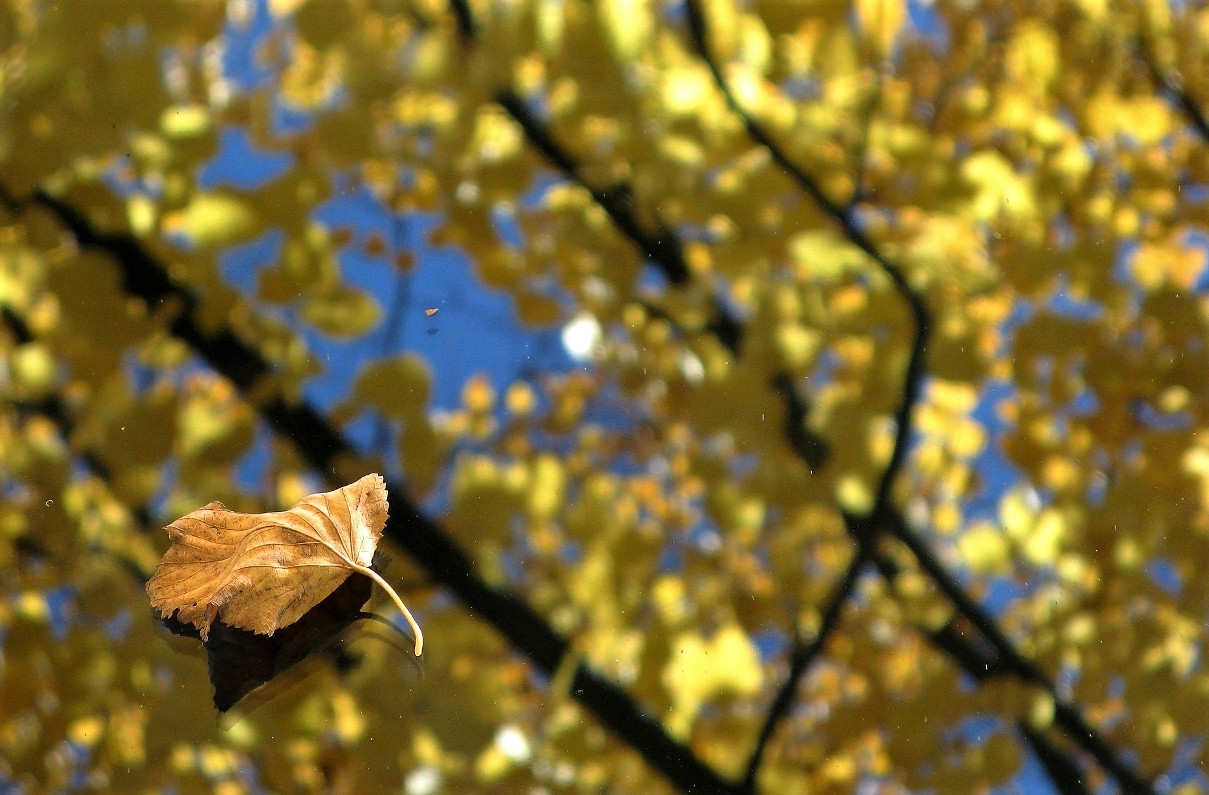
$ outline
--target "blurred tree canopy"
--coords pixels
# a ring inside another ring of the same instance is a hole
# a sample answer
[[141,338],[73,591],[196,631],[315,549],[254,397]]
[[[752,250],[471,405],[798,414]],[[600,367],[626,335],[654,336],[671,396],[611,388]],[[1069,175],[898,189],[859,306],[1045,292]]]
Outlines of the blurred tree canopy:
[[[0,0],[0,571],[0,788],[6,791],[341,792],[987,792],[1015,785],[1060,792],[1204,792],[1209,676],[1204,658],[1209,592],[1209,10],[1202,1],[998,0],[601,0]],[[142,586],[168,542],[163,525],[212,499],[242,511],[274,510],[377,470],[387,475],[391,504],[385,567],[428,635],[422,678],[369,628],[255,702],[216,719],[203,659],[170,643],[151,615]],[[466,271],[465,293],[505,301],[503,327],[462,304],[425,303],[422,289]],[[565,342],[519,363],[502,342],[513,337]],[[473,373],[450,369],[465,349],[489,363]]]

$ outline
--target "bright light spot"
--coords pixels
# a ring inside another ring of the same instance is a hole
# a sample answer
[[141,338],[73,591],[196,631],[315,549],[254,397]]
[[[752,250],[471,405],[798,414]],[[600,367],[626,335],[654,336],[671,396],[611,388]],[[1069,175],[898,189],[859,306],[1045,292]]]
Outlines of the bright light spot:
[[531,755],[531,748],[527,739],[519,729],[512,725],[505,725],[499,729],[494,739],[494,743],[507,759],[518,764],[527,762]]
[[559,786],[563,787],[567,787],[574,781],[575,775],[575,768],[569,762],[559,762],[555,767],[553,777],[554,783]]
[[718,533],[711,530],[704,531],[698,540],[698,548],[706,555],[715,555],[722,550],[722,538]]
[[687,382],[694,385],[701,383],[704,380],[705,374],[703,363],[697,355],[690,351],[683,351],[680,357],[679,363],[681,372]]
[[241,30],[245,30],[252,20],[253,12],[252,3],[248,0],[230,0],[227,6],[227,13],[229,22],[235,27]]
[[582,289],[585,296],[593,300],[602,302],[614,298],[614,291],[612,287],[609,283],[597,276],[589,276],[584,279]]
[[576,361],[588,361],[598,355],[603,335],[602,328],[594,316],[585,312],[581,312],[574,317],[563,329],[561,337],[562,343],[569,356]]
[[410,772],[405,779],[404,788],[406,795],[433,795],[440,790],[443,782],[441,772],[436,768],[429,765],[424,765]]
[[480,190],[478,185],[474,181],[464,180],[459,184],[455,190],[455,196],[457,200],[463,204],[470,204],[476,202],[480,195]]

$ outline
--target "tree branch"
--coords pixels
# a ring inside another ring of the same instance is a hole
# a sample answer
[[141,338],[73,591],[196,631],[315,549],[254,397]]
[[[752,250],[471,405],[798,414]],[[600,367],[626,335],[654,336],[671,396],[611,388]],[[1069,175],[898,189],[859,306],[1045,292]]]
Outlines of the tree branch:
[[1021,722],[1017,722],[1017,729],[1034,752],[1058,793],[1062,795],[1089,795],[1089,790],[1083,783],[1083,773],[1068,755],[1058,749],[1043,734]]
[[1200,105],[1182,85],[1182,81],[1176,76],[1166,74],[1158,63],[1151,48],[1143,36],[1138,36],[1135,50],[1139,58],[1146,67],[1152,81],[1160,92],[1165,94],[1173,101],[1204,140],[1209,142],[1209,119],[1202,110]]
[[614,223],[663,273],[670,283],[682,287],[690,282],[690,273],[679,242],[671,231],[665,228],[647,230],[638,220],[633,210],[632,192],[626,183],[603,189],[592,185],[583,174],[580,164],[555,141],[545,126],[530,109],[525,101],[509,89],[497,93],[496,101],[521,127],[530,143],[556,168],[587,191],[606,212]]
[[877,80],[873,94],[867,103],[861,108],[860,131],[855,159],[852,195],[844,206],[843,211],[847,214],[851,214],[860,202],[866,198],[867,193],[864,189],[865,174],[868,164],[868,153],[870,138],[870,130],[874,113],[880,103],[883,87],[884,67],[877,72]]
[[[569,649],[569,643],[518,595],[490,586],[478,575],[468,554],[410,500],[401,484],[388,484],[393,506],[385,531],[435,582],[449,589],[465,607],[495,628],[544,675],[552,677]],[[126,291],[153,306],[177,305],[178,309],[168,328],[191,347],[217,372],[227,378],[245,394],[272,369],[262,356],[227,327],[213,333],[204,331],[195,319],[196,296],[172,280],[165,268],[130,235],[99,232],[77,211],[51,195],[39,191],[30,201],[51,211],[82,247],[107,252],[119,266]],[[678,788],[689,792],[733,794],[739,792],[736,785],[723,779],[684,746],[669,736],[658,721],[646,713],[623,689],[581,662],[575,672],[571,694],[605,725]],[[287,403],[279,394],[256,404],[264,419],[280,435],[291,442],[309,464],[333,484],[335,458],[354,450],[341,434],[308,405]]]
[[[531,144],[554,166],[568,178],[586,190],[637,248],[661,270],[672,284],[683,286],[689,282],[690,277],[679,241],[670,230],[662,229],[653,234],[645,230],[635,215],[630,192],[625,184],[605,191],[588,183],[578,162],[564,150],[521,98],[506,90],[497,100],[521,127]],[[807,427],[806,422],[810,408],[809,400],[800,397],[789,373],[781,372],[773,375],[772,386],[782,398],[786,407],[785,428],[786,441],[813,474],[824,466],[830,454],[828,442]],[[704,329],[735,355],[739,354],[744,330],[740,322],[714,295],[712,300],[711,317]],[[674,324],[674,319],[661,309],[647,304],[647,310]]]
[[905,461],[913,412],[919,398],[925,373],[925,357],[930,327],[930,314],[922,298],[911,288],[902,271],[888,260],[865,233],[851,212],[831,200],[812,177],[790,160],[783,150],[737,100],[709,48],[707,21],[699,0],[686,0],[688,21],[694,45],[730,109],[741,118],[748,133],[840,229],[846,238],[873,260],[889,278],[912,313],[916,331],[904,380],[903,397],[894,417],[897,425],[893,453],[880,479],[872,511],[865,517],[845,516],[850,531],[862,544],[871,543],[881,532],[889,532],[906,544],[923,569],[955,606],[994,647],[1004,665],[1022,679],[1043,686],[1056,701],[1056,721],[1128,792],[1154,793],[1153,786],[1132,769],[1083,719],[1079,709],[1059,698],[1054,687],[1036,666],[1023,657],[979,604],[969,596],[893,506],[889,492]]
[[830,447],[825,438],[811,430],[806,423],[811,407],[810,399],[800,396],[796,385],[788,373],[780,372],[773,376],[772,386],[782,396],[786,409],[783,431],[786,440],[799,459],[803,461],[811,473],[818,472],[830,456]]
[[782,721],[789,715],[801,680],[823,650],[827,641],[838,626],[843,608],[853,593],[862,571],[869,559],[863,550],[858,550],[827,602],[818,630],[809,642],[797,637],[790,658],[788,674],[771,703],[748,763],[742,785],[744,792],[755,792],[756,779],[768,745]]
[[468,0],[450,0],[451,9],[457,22],[459,34],[464,41],[470,41],[474,39],[477,34],[477,27]]
[[[633,206],[632,191],[625,183],[606,189],[592,185],[583,174],[581,166],[552,136],[542,121],[538,119],[523,99],[510,90],[503,90],[495,99],[523,130],[529,142],[558,170],[589,193],[593,199],[608,215],[618,229],[631,240],[641,253],[658,267],[671,284],[682,287],[691,283],[691,276],[680,242],[671,230],[661,227],[650,231],[639,221]],[[724,346],[733,353],[739,353],[743,329],[739,322],[714,294],[712,298],[710,329]]]
[[766,150],[775,163],[813,200],[817,207],[837,225],[848,240],[873,260],[890,280],[910,311],[914,322],[914,336],[910,357],[905,375],[902,399],[895,413],[896,433],[891,457],[879,481],[874,502],[874,514],[888,507],[891,488],[905,460],[911,426],[911,418],[919,397],[925,372],[925,355],[931,327],[930,315],[921,297],[912,290],[900,268],[888,260],[865,233],[853,214],[828,197],[814,179],[790,160],[781,148],[741,105],[727,83],[716,60],[709,51],[707,22],[699,0],[687,0],[686,9],[694,45],[729,107],[742,121],[749,136]]
[[908,547],[922,568],[956,608],[979,632],[995,650],[1000,665],[1021,680],[1044,688],[1055,703],[1054,720],[1070,738],[1088,753],[1129,793],[1156,793],[1153,785],[1138,774],[1097,731],[1086,722],[1077,706],[1059,696],[1054,685],[1038,667],[1019,652],[998,625],[962,587],[923,541],[914,533],[907,530],[902,516],[894,513],[891,520],[904,525],[892,532]]

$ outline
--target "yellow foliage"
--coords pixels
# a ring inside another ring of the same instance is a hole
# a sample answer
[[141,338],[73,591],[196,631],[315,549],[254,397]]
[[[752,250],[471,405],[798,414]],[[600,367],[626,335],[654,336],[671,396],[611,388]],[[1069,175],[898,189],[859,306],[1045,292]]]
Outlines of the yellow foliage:
[[1038,95],[1045,95],[1061,69],[1059,34],[1039,20],[1026,20],[1016,28],[1008,44],[1005,60],[1008,74],[1013,80],[1025,84]]
[[966,159],[961,168],[961,177],[975,190],[971,210],[975,218],[986,221],[1002,216],[1013,218],[1029,218],[1036,210],[1033,192],[1027,178],[1017,172],[1011,163],[997,152],[982,151]]
[[1102,91],[1090,98],[1086,107],[1086,122],[1097,138],[1126,137],[1142,146],[1154,146],[1171,130],[1173,123],[1170,110],[1166,103],[1156,97],[1133,97],[1125,98]]
[[211,133],[213,129],[213,119],[208,109],[202,106],[194,105],[172,107],[165,109],[160,121],[160,129],[164,136],[175,145]]
[[494,390],[486,377],[480,374],[473,377],[465,383],[462,394],[462,403],[471,413],[482,414],[492,410],[496,398]]
[[669,660],[663,671],[662,680],[674,706],[667,718],[668,726],[675,735],[684,736],[690,731],[700,709],[718,696],[753,696],[763,685],[763,673],[757,650],[741,627],[735,624],[726,624],[709,641],[692,631],[679,634],[673,639]]
[[699,68],[684,67],[670,70],[662,75],[662,93],[661,100],[666,110],[673,118],[693,115],[700,112],[704,103],[713,93],[708,74]]
[[523,417],[528,415],[535,409],[537,399],[535,394],[528,384],[519,381],[510,385],[505,394],[505,405],[511,414]]
[[233,195],[220,193],[203,193],[196,196],[181,210],[168,213],[164,219],[165,231],[181,234],[190,244],[205,249],[218,247],[244,241],[252,237],[259,231],[260,223],[253,208],[246,202]]
[[303,320],[329,335],[337,337],[360,337],[378,324],[381,311],[379,305],[371,296],[356,288],[343,285],[339,285],[305,297],[301,313]]
[[986,524],[981,524],[966,531],[959,539],[958,550],[965,563],[973,573],[983,576],[1006,573],[1010,569],[1011,549],[1002,532]]
[[408,420],[418,417],[427,409],[430,397],[431,379],[427,363],[415,355],[404,355],[374,360],[360,371],[353,389],[353,398],[373,408],[386,417]]
[[[472,792],[671,791],[685,770],[591,711],[606,701],[661,717],[682,748],[723,776],[741,775],[796,642],[823,628],[830,595],[858,550],[872,555],[764,750],[756,781],[767,792],[1010,790],[1026,753],[1017,720],[1077,758],[1095,787],[1133,791],[1118,770],[1175,782],[1209,700],[1203,668],[1209,511],[1206,207],[1209,14],[1195,4],[1024,3],[789,0],[443,2],[439,0],[9,0],[0,4],[0,489],[1,780],[19,790],[194,791]],[[216,731],[204,664],[176,651],[147,617],[139,580],[160,555],[164,515],[219,499],[248,512],[291,504],[339,472],[391,472],[394,542],[383,545],[434,635],[422,678],[362,621],[339,648],[289,670]],[[978,619],[994,620],[1030,668],[1004,656]],[[579,331],[596,340],[569,361],[561,348]],[[968,717],[1004,728],[971,740]],[[914,345],[920,313],[931,332],[924,351]],[[618,687],[603,700],[588,671]]]
[[22,619],[44,623],[48,621],[50,617],[49,607],[44,596],[39,593],[31,591],[24,591],[17,595],[13,601],[15,614]]
[[865,31],[877,46],[879,54],[888,54],[907,17],[907,3],[902,0],[858,0],[855,5],[858,16]]
[[618,61],[624,63],[637,59],[649,45],[654,28],[654,11],[651,0],[608,0],[600,4],[600,13],[616,57]]
[[26,343],[12,351],[8,367],[15,386],[21,389],[28,398],[36,400],[47,396],[55,386],[56,376],[56,364],[46,347],[37,343]]
[[1208,256],[1202,247],[1171,241],[1147,243],[1142,244],[1134,254],[1132,261],[1132,271],[1139,284],[1147,290],[1156,290],[1166,285],[1186,290],[1192,288],[1205,268]]
[[850,244],[828,230],[820,230],[798,233],[789,243],[789,251],[802,278],[815,279],[822,281],[837,281],[845,275],[855,270],[862,270],[864,261],[862,255]]
[[537,521],[548,521],[563,507],[566,484],[565,470],[556,457],[549,455],[541,455],[533,463],[529,478],[528,510],[531,516]]

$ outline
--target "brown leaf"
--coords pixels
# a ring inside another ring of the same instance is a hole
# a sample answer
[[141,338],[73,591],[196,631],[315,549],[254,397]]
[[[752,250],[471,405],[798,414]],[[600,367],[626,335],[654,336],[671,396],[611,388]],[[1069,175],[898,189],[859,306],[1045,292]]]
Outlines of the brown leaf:
[[403,614],[415,634],[415,654],[420,656],[424,642],[421,630],[394,589],[369,567],[389,513],[385,483],[378,474],[371,474],[335,491],[309,495],[287,511],[243,515],[215,501],[178,519],[166,528],[173,542],[146,587],[153,607],[165,618],[175,615],[178,621],[195,626],[204,642],[214,621],[266,635],[293,623],[333,592],[353,572],[364,574],[384,588]]

